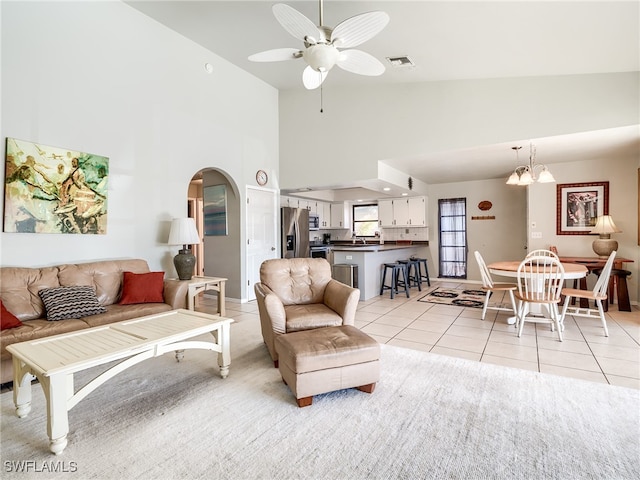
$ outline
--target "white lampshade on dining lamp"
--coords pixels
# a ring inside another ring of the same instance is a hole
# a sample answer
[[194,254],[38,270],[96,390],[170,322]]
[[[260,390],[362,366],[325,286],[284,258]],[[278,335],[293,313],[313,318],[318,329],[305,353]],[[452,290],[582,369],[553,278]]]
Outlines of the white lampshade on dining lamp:
[[618,249],[618,242],[610,238],[610,233],[621,233],[621,229],[618,229],[610,215],[598,216],[596,224],[591,233],[595,234],[595,233],[599,234],[599,238],[593,241],[592,246],[594,252],[598,255],[604,257],[609,256],[613,251]]
[[193,218],[177,218],[172,220],[168,243],[170,245],[183,245],[183,247],[174,258],[174,265],[180,280],[190,280],[192,277],[196,261],[195,257],[191,252],[189,245],[200,244],[200,238]]

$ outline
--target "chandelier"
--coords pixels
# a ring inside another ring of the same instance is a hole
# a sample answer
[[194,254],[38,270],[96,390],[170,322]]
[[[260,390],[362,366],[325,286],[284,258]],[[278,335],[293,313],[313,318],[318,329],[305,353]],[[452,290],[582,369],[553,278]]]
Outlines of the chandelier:
[[[510,176],[506,182],[506,184],[524,186],[529,185],[535,182],[544,183],[556,182],[546,165],[538,164],[535,163],[536,150],[535,145],[530,144],[530,148],[529,165],[521,165],[515,168],[514,172]],[[519,146],[515,146],[511,148],[515,150],[517,159],[519,162],[518,151],[523,147]]]

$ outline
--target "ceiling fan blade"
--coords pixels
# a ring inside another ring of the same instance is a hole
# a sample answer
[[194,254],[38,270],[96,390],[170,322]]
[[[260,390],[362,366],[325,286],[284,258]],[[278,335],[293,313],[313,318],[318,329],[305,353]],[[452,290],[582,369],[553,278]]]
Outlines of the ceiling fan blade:
[[371,55],[363,51],[351,49],[340,52],[340,56],[336,64],[339,67],[344,70],[357,74],[371,76],[378,76],[385,72],[385,67],[381,62]]
[[251,55],[248,58],[249,61],[258,62],[268,62],[279,61],[292,60],[301,57],[302,53],[299,49],[291,48],[281,48],[277,49],[274,49],[261,52]]
[[315,89],[319,87],[323,82],[327,76],[328,72],[321,72],[314,70],[311,66],[307,66],[303,72],[303,83],[306,89]]
[[272,8],[273,13],[278,21],[286,31],[299,40],[304,41],[306,36],[311,37],[317,41],[322,35],[321,33],[314,23],[301,13],[286,4],[275,4]]
[[380,32],[388,23],[390,18],[387,13],[380,11],[372,11],[374,12],[363,13],[347,19],[342,22],[335,27],[331,35],[331,40],[337,48],[350,48],[361,44],[370,39]]

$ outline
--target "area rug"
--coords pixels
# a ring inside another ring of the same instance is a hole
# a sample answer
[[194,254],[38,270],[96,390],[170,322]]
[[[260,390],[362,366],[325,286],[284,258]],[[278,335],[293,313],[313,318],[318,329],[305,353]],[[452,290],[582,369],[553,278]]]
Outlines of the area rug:
[[316,396],[311,407],[299,408],[271,361],[262,340],[258,322],[244,321],[232,325],[232,362],[229,377],[221,380],[212,352],[188,350],[179,364],[169,355],[145,361],[120,374],[89,395],[70,412],[69,445],[59,457],[48,452],[44,397],[39,386],[34,386],[33,411],[23,420],[15,416],[11,393],[0,394],[2,478],[137,479],[456,479],[640,479],[640,391],[497,366],[383,345],[381,355],[381,379],[372,395],[352,389]]
[[[428,303],[433,303],[466,307],[482,308],[485,300],[485,293],[482,289],[466,288],[446,288],[438,287],[419,299],[417,301]],[[500,306],[500,304],[491,299],[488,305],[495,307]]]

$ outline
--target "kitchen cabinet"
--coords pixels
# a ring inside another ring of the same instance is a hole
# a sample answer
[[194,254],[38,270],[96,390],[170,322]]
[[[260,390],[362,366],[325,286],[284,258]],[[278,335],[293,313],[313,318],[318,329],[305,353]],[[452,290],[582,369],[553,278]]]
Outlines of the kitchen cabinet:
[[350,224],[347,210],[347,206],[345,202],[339,203],[330,203],[330,228],[335,229],[348,229]]
[[408,213],[409,225],[414,227],[418,226],[422,227],[427,226],[426,220],[427,216],[427,197],[412,197],[408,199]]
[[331,220],[331,204],[324,202],[317,202],[316,206],[317,210],[316,214],[317,213],[319,217],[320,228],[325,229],[330,228]]
[[299,199],[295,197],[282,196],[281,195],[280,200],[281,207],[284,207],[299,208]]
[[378,201],[378,209],[379,225],[382,227],[427,227],[427,197],[410,197],[409,198],[387,199]]
[[298,208],[302,208],[311,211],[311,206],[312,202],[314,204],[316,203],[308,200],[300,199],[298,201]]
[[394,227],[394,219],[393,200],[390,199],[386,200],[378,200],[378,211],[379,227]]

